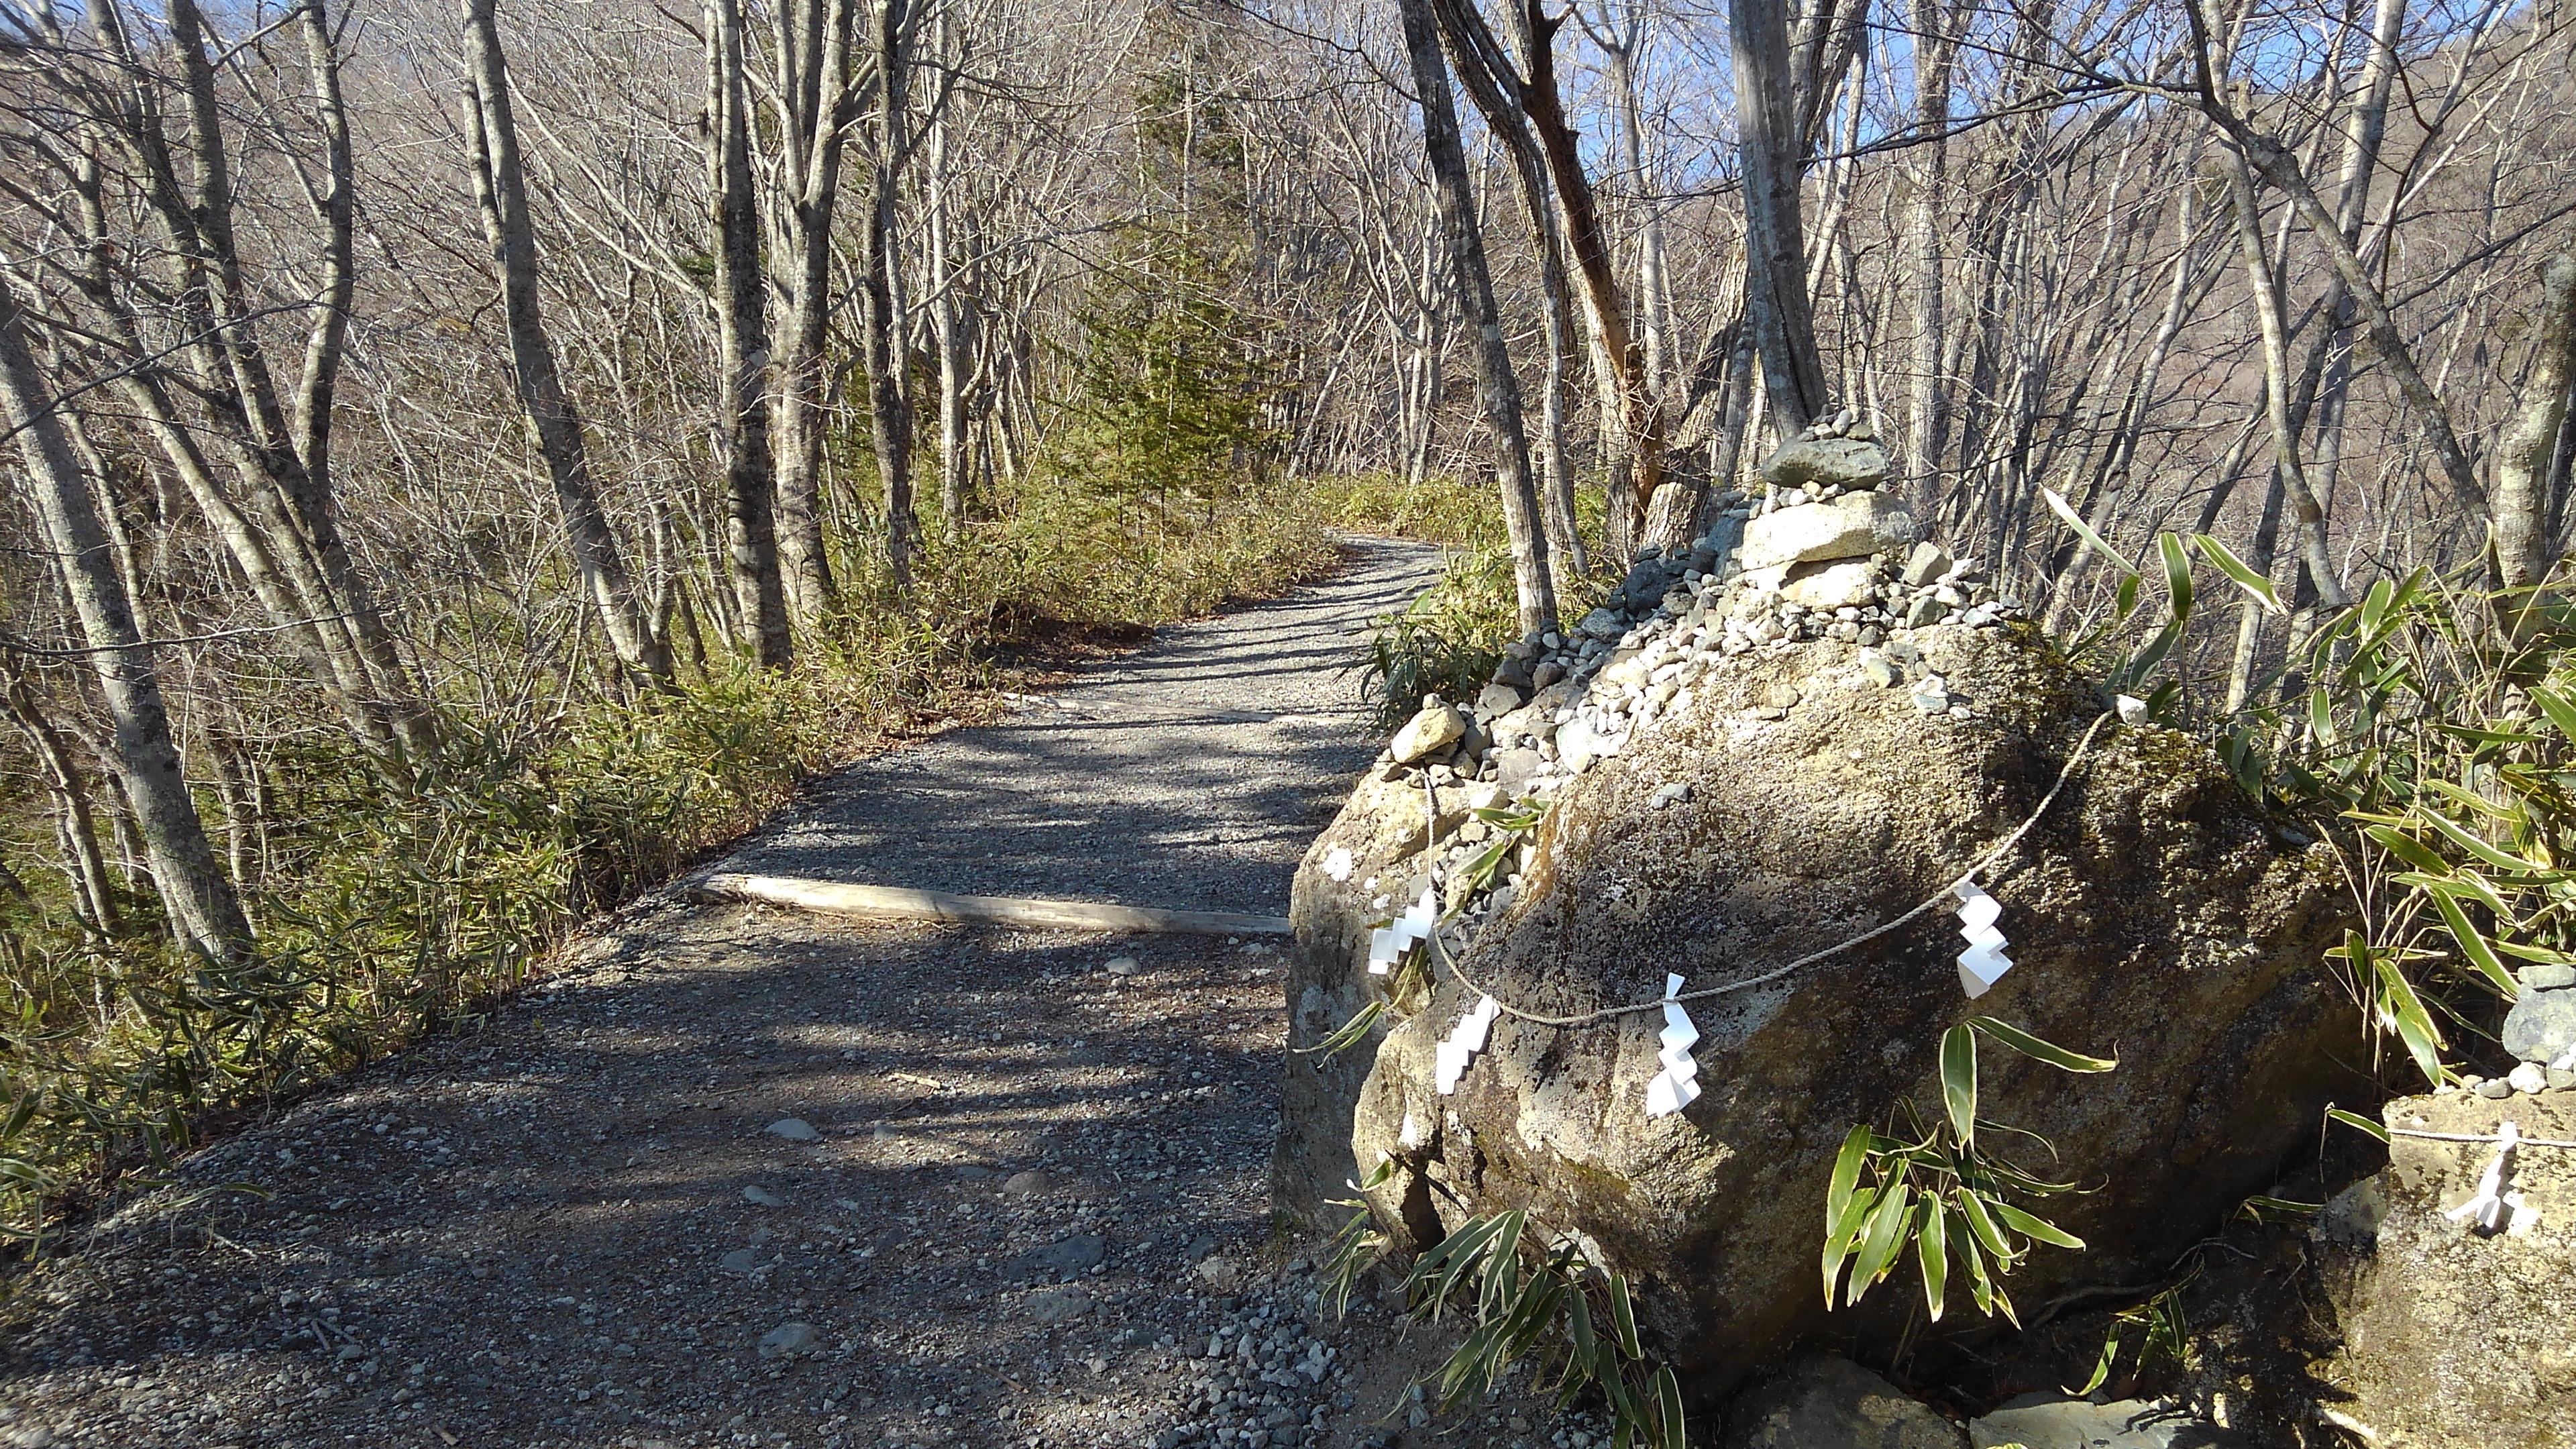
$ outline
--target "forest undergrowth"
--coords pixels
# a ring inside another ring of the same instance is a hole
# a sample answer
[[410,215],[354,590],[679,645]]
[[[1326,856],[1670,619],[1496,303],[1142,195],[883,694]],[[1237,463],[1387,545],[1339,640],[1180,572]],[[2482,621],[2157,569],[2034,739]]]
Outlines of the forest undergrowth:
[[0,802],[0,856],[20,863],[0,884],[0,1051],[7,1095],[0,1114],[0,1227],[22,1252],[40,1252],[49,1226],[111,1187],[143,1184],[230,1115],[276,1103],[430,1032],[469,1022],[536,972],[579,922],[649,891],[753,828],[814,776],[907,735],[979,715],[1004,687],[1037,681],[1075,656],[1241,599],[1271,596],[1334,565],[1338,531],[1407,536],[1472,547],[1484,540],[1476,496],[1439,478],[1411,489],[1382,476],[1254,486],[1221,501],[1106,496],[1071,484],[1034,484],[960,538],[926,540],[908,606],[859,559],[841,612],[788,671],[763,671],[724,651],[689,651],[672,687],[533,698],[498,714],[483,699],[439,707],[440,754],[398,785],[333,730],[306,735],[266,773],[259,819],[242,895],[262,943],[250,961],[227,967],[183,953],[156,924],[160,902],[132,860],[106,862],[111,929],[100,930],[69,902],[77,885],[49,866],[42,794]]

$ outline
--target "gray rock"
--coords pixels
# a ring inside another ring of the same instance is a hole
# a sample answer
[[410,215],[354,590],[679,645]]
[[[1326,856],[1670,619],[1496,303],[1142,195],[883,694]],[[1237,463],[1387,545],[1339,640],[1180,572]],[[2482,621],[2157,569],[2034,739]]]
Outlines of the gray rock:
[[1575,633],[1583,638],[1604,640],[1617,637],[1626,627],[1624,618],[1617,612],[1608,608],[1596,608],[1585,615],[1575,627]]
[[1137,959],[1131,956],[1118,956],[1104,963],[1104,970],[1109,974],[1116,976],[1130,976],[1140,973],[1141,966]]
[[[2396,1135],[2383,1176],[2388,1207],[2371,1254],[2341,1264],[2325,1279],[2341,1349],[2313,1375],[2343,1392],[2333,1402],[2345,1420],[2365,1427],[2356,1443],[2455,1449],[2576,1444],[2576,1357],[2565,1328],[2576,1319],[2576,1163],[2566,1151],[2535,1149],[2514,1154],[2506,1187],[2514,1214],[2506,1231],[2488,1235],[2445,1215],[2473,1195],[2495,1154],[2492,1144]],[[2556,1092],[2499,1102],[2464,1093],[2396,1099],[2381,1109],[2386,1126],[2421,1133],[2490,1139],[2510,1120],[2526,1138],[2576,1140],[2576,1096]]]
[[1875,653],[1868,653],[1863,656],[1860,662],[1865,673],[1872,682],[1881,687],[1892,687],[1901,682],[1904,676],[1902,669],[1889,657]]
[[2561,1059],[2576,1042],[2576,991],[2526,991],[2521,995],[2503,1023],[2502,1046],[2516,1058],[2526,1061],[2553,1062]]
[[2517,974],[2522,987],[2533,990],[2551,990],[2576,986],[2576,967],[2560,964],[2531,963],[2521,966]]
[[982,1165],[970,1162],[957,1165],[954,1172],[958,1179],[968,1181],[979,1181],[988,1180],[995,1175],[992,1170]]
[[1545,759],[1537,749],[1516,747],[1498,750],[1491,753],[1488,760],[1495,767],[1495,780],[1507,797],[1517,798],[1527,791],[1530,780],[1544,769]]
[[811,1325],[801,1322],[788,1322],[772,1330],[759,1341],[759,1354],[763,1359],[814,1351],[820,1344],[819,1336]]
[[1740,556],[1747,571],[1807,562],[1859,558],[1914,542],[1917,524],[1909,511],[1892,497],[1877,493],[1854,493],[1819,503],[1782,508],[1748,524]]
[[1469,724],[1458,710],[1443,703],[1424,708],[1398,732],[1389,748],[1395,763],[1407,765],[1417,763],[1448,749],[1466,735]]
[[2536,1095],[2547,1087],[2548,1080],[2545,1068],[2539,1063],[2526,1061],[2518,1064],[2507,1076],[2506,1082],[2513,1091],[2529,1095]]
[[1915,545],[1901,571],[1901,580],[1909,588],[1925,586],[1949,571],[1953,564],[1952,556],[1937,544],[1926,541]]
[[2369,1252],[2375,1247],[2378,1229],[2388,1212],[2389,1204],[2382,1175],[2374,1174],[2348,1187],[2327,1201],[2311,1223],[2311,1236],[2322,1242],[2353,1252]]
[[2545,1069],[2545,1080],[2549,1089],[2555,1091],[2564,1091],[2576,1088],[2576,1070],[2550,1066]]
[[1793,1365],[1776,1378],[1753,1389],[1734,1405],[1729,1415],[1728,1449],[1959,1449],[1966,1441],[1959,1429],[1874,1374],[1841,1358],[1818,1358]]
[[1045,1247],[1021,1254],[1005,1262],[999,1272],[1006,1280],[1016,1282],[1039,1278],[1068,1278],[1088,1270],[1105,1260],[1106,1240],[1098,1235],[1077,1234]]
[[1033,1294],[1027,1301],[1025,1307],[1030,1319],[1042,1325],[1060,1324],[1078,1319],[1092,1312],[1097,1303],[1085,1292],[1073,1288],[1056,1288]]
[[769,1208],[787,1207],[787,1199],[762,1186],[754,1185],[743,1189],[742,1196],[745,1201],[753,1205]]
[[1905,628],[1922,628],[1939,621],[1947,611],[1947,607],[1932,595],[1926,594],[1913,599],[1907,609],[1904,618]]
[[725,1254],[720,1261],[722,1267],[729,1271],[746,1274],[756,1271],[761,1262],[760,1254],[751,1249],[741,1249]]
[[765,1130],[768,1134],[778,1136],[794,1142],[808,1143],[820,1140],[821,1134],[802,1118],[787,1118],[771,1124]]
[[1042,1171],[1032,1169],[1019,1172],[1006,1179],[1002,1185],[1002,1192],[1014,1196],[1034,1196],[1045,1192],[1053,1185],[1048,1175]]
[[1498,665],[1492,677],[1492,683],[1514,689],[1526,689],[1533,686],[1533,662],[1520,658],[1507,656]]
[[1498,717],[1519,709],[1525,700],[1521,690],[1502,683],[1489,683],[1479,694],[1476,701],[1476,709],[1490,717]]
[[2017,1443],[2028,1449],[2198,1449],[2243,1443],[2184,1410],[2155,1402],[2131,1400],[2101,1404],[2049,1394],[2030,1394],[2011,1400],[1991,1414],[1971,1422],[1969,1432],[1974,1449],[1996,1449]]
[[1887,479],[1889,467],[1886,455],[1874,442],[1847,438],[1794,441],[1782,447],[1760,466],[1761,478],[1779,488],[1792,488],[1810,484],[1857,490],[1875,489]]
[[[1283,1085],[1273,1193],[1283,1209],[1338,1224],[1345,1182],[1390,1157],[1397,1169],[1369,1194],[1378,1224],[1409,1252],[1473,1214],[1524,1204],[1540,1219],[1582,1224],[1609,1256],[1601,1267],[1657,1281],[1641,1308],[1697,1393],[1711,1395],[1810,1334],[1862,1332],[1824,1316],[1810,1212],[1744,1213],[1744,1202],[1807,1202],[1829,1176],[1840,1130],[1927,1090],[1939,1038],[1964,1010],[1954,985],[1927,978],[1920,955],[1869,952],[1787,979],[1759,1009],[1694,1012],[1704,1093],[1684,1117],[1648,1118],[1639,1108],[1654,1065],[1653,1030],[1634,1018],[1573,1031],[1524,1031],[1502,1022],[1458,1094],[1437,1094],[1434,1055],[1468,1004],[1452,977],[1327,1072],[1301,1070]],[[2086,1252],[2034,1251],[2015,1269],[2014,1298],[2027,1304],[2111,1273],[2153,1275],[2273,1180],[2280,1154],[2313,1126],[2349,1055],[2350,1012],[2317,954],[2341,936],[2350,904],[2311,855],[2279,843],[2213,754],[2119,732],[2098,736],[2082,767],[2083,802],[2044,814],[2002,897],[2016,970],[1978,1007],[2076,1050],[2120,1049],[2117,1073],[2079,1078],[1998,1052],[1980,1080],[1981,1111],[2057,1144],[2065,1176],[2122,1181],[2125,1189],[2050,1200]],[[1998,834],[2028,817],[2100,707],[2048,649],[1998,631],[1944,630],[1917,642],[1949,688],[1991,710],[1996,728],[1963,729],[1919,711],[1903,690],[1849,689],[1850,654],[1821,646],[1721,661],[1678,707],[1565,788],[1510,910],[1460,951],[1460,971],[1506,1001],[1651,1002],[1672,969],[1698,987],[1754,972],[1913,909],[1967,866],[1958,802],[1973,800]],[[1306,858],[1291,900],[1298,938],[1284,1000],[1316,987],[1333,1010],[1290,1026],[1302,1048],[1368,1001],[1367,929],[1386,915],[1319,867],[1336,845],[1385,882],[1421,858],[1422,794],[1364,785]],[[1794,718],[1774,728],[1734,729],[1735,713],[1772,682],[1801,690]],[[1886,1286],[1853,1319],[1899,1334],[1908,1292]],[[1642,809],[1656,788],[1677,781],[1724,809]],[[1810,1129],[1782,1137],[1776,1103],[1795,1099]],[[1979,1331],[1961,1296],[1936,1336]],[[1627,873],[1634,861],[1688,861],[1688,869]],[[2133,965],[2111,974],[2089,965],[2111,950]],[[1759,1080],[1761,1093],[1714,1090],[1715,1083]]]
[[1662,809],[1672,805],[1689,801],[1692,796],[1692,786],[1687,782],[1674,782],[1659,787],[1650,799],[1649,808]]
[[2500,1100],[2512,1095],[2513,1089],[2510,1083],[2504,1079],[2491,1079],[2479,1082],[2473,1090],[2480,1096],[2492,1100]]
[[1790,566],[1779,585],[1782,600],[1816,610],[1829,610],[1866,605],[1873,598],[1876,582],[1876,566],[1872,558],[1862,557],[1831,561],[1808,562]]

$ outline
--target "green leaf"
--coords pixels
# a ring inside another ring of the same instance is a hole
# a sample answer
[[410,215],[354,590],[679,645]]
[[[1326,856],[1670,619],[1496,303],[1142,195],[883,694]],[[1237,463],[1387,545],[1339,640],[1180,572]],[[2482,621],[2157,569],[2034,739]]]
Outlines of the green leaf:
[[2557,689],[2544,686],[2533,686],[2529,692],[2534,701],[2540,705],[2549,720],[2562,736],[2571,741],[2576,741],[2576,705]]
[[2134,575],[2137,571],[2129,561],[2118,553],[2093,530],[2076,512],[2064,497],[2053,490],[2043,487],[2040,491],[2047,504],[2086,544],[2100,553],[2125,573]]
[[2114,1320],[2112,1327],[2106,1335],[2103,1346],[2092,1373],[2083,1387],[2065,1390],[2071,1397],[2087,1398],[2108,1379],[2115,1362],[2120,1340],[2118,1320]]
[[2076,1053],[2055,1045],[1990,1016],[1978,1016],[1967,1023],[2023,1055],[2070,1072],[2091,1074],[2112,1071],[2118,1064],[2116,1058],[2099,1058]]
[[2364,827],[2364,835],[2416,869],[2438,876],[2450,874],[2451,867],[2440,855],[2413,838],[2388,827],[2375,825]]
[[1319,1070],[1321,1065],[1366,1038],[1370,1030],[1382,1017],[1388,1008],[1385,999],[1372,999],[1352,1019],[1323,1040],[1310,1047],[1292,1049],[1293,1054],[1316,1056]]
[[2159,534],[2157,542],[2163,561],[2173,623],[2178,625],[2189,618],[2194,605],[2194,587],[2188,558],[2180,536],[2168,531]]
[[1681,1393],[1676,1376],[1669,1365],[1658,1365],[1652,1379],[1653,1402],[1658,1449],[1686,1449],[1686,1427]]
[[1965,1023],[1949,1028],[1943,1035],[1940,1051],[1940,1071],[1945,1104],[1951,1126],[1961,1144],[1973,1144],[1977,1098],[1977,1065],[1974,1029]]
[[2327,1119],[2358,1129],[2373,1137],[2384,1145],[2390,1142],[2390,1134],[2382,1123],[2330,1105],[2325,1112]]
[[2418,812],[2418,816],[2454,843],[2483,861],[2506,871],[2519,873],[2545,869],[2543,865],[2507,854],[2484,842],[2436,811],[2426,809]]
[[2268,611],[2276,615],[2286,614],[2286,610],[2269,579],[2258,573],[2219,541],[2206,534],[2193,535],[2193,542],[2201,553]]
[[1910,1216],[1912,1192],[1908,1185],[1900,1181],[1883,1193],[1870,1218],[1846,1287],[1846,1303],[1855,1303],[1864,1292],[1892,1269],[1900,1254]]
[[2448,891],[2435,890],[2429,893],[2452,936],[2477,972],[2508,1001],[2518,994],[2519,984],[2490,947],[2484,937],[2474,929],[2459,904]]
[[2069,1249],[2080,1250],[2085,1246],[2082,1240],[2009,1203],[1999,1201],[1992,1204],[1994,1211],[2003,1224],[2036,1240]]
[[1629,1286],[1625,1275],[1611,1274],[1609,1284],[1609,1295],[1616,1346],[1625,1357],[1632,1360],[1644,1358],[1638,1334]]
[[1958,1190],[1957,1206],[1969,1225],[1972,1237],[1997,1258],[2000,1266],[2008,1268],[2016,1254],[1989,1211],[1985,1196],[1964,1186]]
[[1922,1199],[1919,1223],[1916,1232],[1916,1248],[1930,1319],[1936,1323],[1942,1315],[1946,1293],[1947,1244],[1945,1215],[1939,1196],[1927,1193]]

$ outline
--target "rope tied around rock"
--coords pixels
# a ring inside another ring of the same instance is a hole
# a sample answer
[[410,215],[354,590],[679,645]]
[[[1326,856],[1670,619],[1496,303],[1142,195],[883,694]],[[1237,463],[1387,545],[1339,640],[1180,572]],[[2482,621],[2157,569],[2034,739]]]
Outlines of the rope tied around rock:
[[2053,783],[2026,819],[1954,881],[1906,912],[1866,932],[1798,958],[1768,972],[1745,979],[1639,1003],[1611,1006],[1588,1012],[1560,1016],[1533,1012],[1514,1006],[1464,972],[1447,951],[1436,930],[1428,940],[1441,963],[1470,990],[1494,999],[1501,1013],[1538,1025],[1557,1027],[1581,1026],[1627,1014],[1660,1011],[1668,1002],[1685,1003],[1734,993],[1769,983],[1891,933],[1934,910],[1957,903],[1957,890],[1992,868],[2021,841],[2051,807],[2089,751],[2102,725],[2115,717],[2107,710],[2092,722]]

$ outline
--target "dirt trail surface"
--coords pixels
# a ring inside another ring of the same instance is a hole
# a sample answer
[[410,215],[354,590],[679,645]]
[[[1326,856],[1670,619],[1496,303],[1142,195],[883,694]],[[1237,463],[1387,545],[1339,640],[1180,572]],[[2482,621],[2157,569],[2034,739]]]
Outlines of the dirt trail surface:
[[[1335,1324],[1312,1310],[1313,1276],[1268,1224],[1266,1173],[1282,1054],[1278,955],[1260,942],[883,925],[657,900],[632,909],[584,945],[571,968],[469,1030],[430,1041],[185,1162],[177,1184],[131,1204],[26,1277],[9,1313],[0,1445],[249,1446],[725,1445],[1354,1446],[1404,1438],[1403,1377],[1382,1304]],[[1368,751],[1346,662],[1365,623],[1427,580],[1429,550],[1365,543],[1340,577],[1281,602],[1186,627],[1001,725],[961,731],[848,771],[725,863],[729,868],[1163,905],[1283,911],[1290,867]],[[1530,1421],[1498,1404],[1464,1442],[1520,1443]]]

